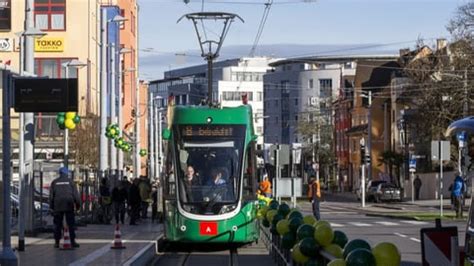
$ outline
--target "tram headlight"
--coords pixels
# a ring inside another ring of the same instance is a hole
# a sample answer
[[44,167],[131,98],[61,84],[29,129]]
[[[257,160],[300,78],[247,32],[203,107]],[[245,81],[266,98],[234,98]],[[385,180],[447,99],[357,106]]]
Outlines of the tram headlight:
[[220,213],[220,214],[224,214],[225,213],[231,212],[236,209],[237,206],[235,205],[225,205],[221,208]]

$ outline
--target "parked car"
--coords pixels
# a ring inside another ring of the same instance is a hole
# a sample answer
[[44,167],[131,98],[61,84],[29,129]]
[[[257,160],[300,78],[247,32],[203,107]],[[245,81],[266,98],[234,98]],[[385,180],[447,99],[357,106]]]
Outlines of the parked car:
[[379,186],[379,185],[388,183],[385,181],[376,181],[372,180],[368,182],[367,186],[366,197],[367,201],[372,201],[376,202],[377,200],[377,194]]
[[400,188],[399,188],[393,184],[387,183],[382,183],[377,186],[375,194],[374,194],[373,198],[375,202],[388,201],[401,201],[401,193]]

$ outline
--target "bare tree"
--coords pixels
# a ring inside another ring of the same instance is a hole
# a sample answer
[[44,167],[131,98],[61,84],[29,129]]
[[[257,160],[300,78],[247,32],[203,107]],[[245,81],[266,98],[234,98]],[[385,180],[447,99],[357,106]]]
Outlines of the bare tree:
[[98,144],[99,134],[98,130],[99,124],[99,118],[96,116],[90,116],[82,119],[81,123],[75,129],[71,131],[71,137],[70,141],[71,145],[72,157],[74,158],[76,165],[82,165],[97,168],[99,155]]
[[474,2],[470,2],[466,4],[459,7],[456,12],[454,17],[450,21],[447,27],[448,30],[451,34],[455,40],[463,40],[467,39],[472,40],[473,35],[472,30],[474,23]]

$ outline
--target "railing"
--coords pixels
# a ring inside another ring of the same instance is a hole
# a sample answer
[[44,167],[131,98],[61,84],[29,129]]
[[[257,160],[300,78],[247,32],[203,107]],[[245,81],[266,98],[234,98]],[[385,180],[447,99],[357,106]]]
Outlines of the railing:
[[[271,233],[268,228],[266,228],[260,225],[260,238],[263,242],[269,252],[269,254],[272,258],[276,265],[281,266],[301,266],[304,264],[298,264],[292,259],[290,249],[282,249],[282,243],[280,235]],[[332,260],[336,258],[333,255],[323,250],[319,250],[319,254],[321,258],[323,258],[325,264],[329,263]]]

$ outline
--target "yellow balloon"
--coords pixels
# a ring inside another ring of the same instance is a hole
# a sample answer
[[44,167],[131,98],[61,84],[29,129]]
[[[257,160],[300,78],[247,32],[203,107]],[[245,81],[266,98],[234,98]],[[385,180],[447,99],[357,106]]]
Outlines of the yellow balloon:
[[346,266],[346,263],[344,259],[337,258],[339,259],[335,259],[330,262],[328,262],[330,263],[326,265],[328,266]]
[[76,125],[72,119],[66,119],[65,122],[65,126],[68,130],[69,129],[73,130],[76,126]]
[[66,119],[70,119],[73,120],[76,115],[76,112],[66,112],[66,116],[65,114]]

